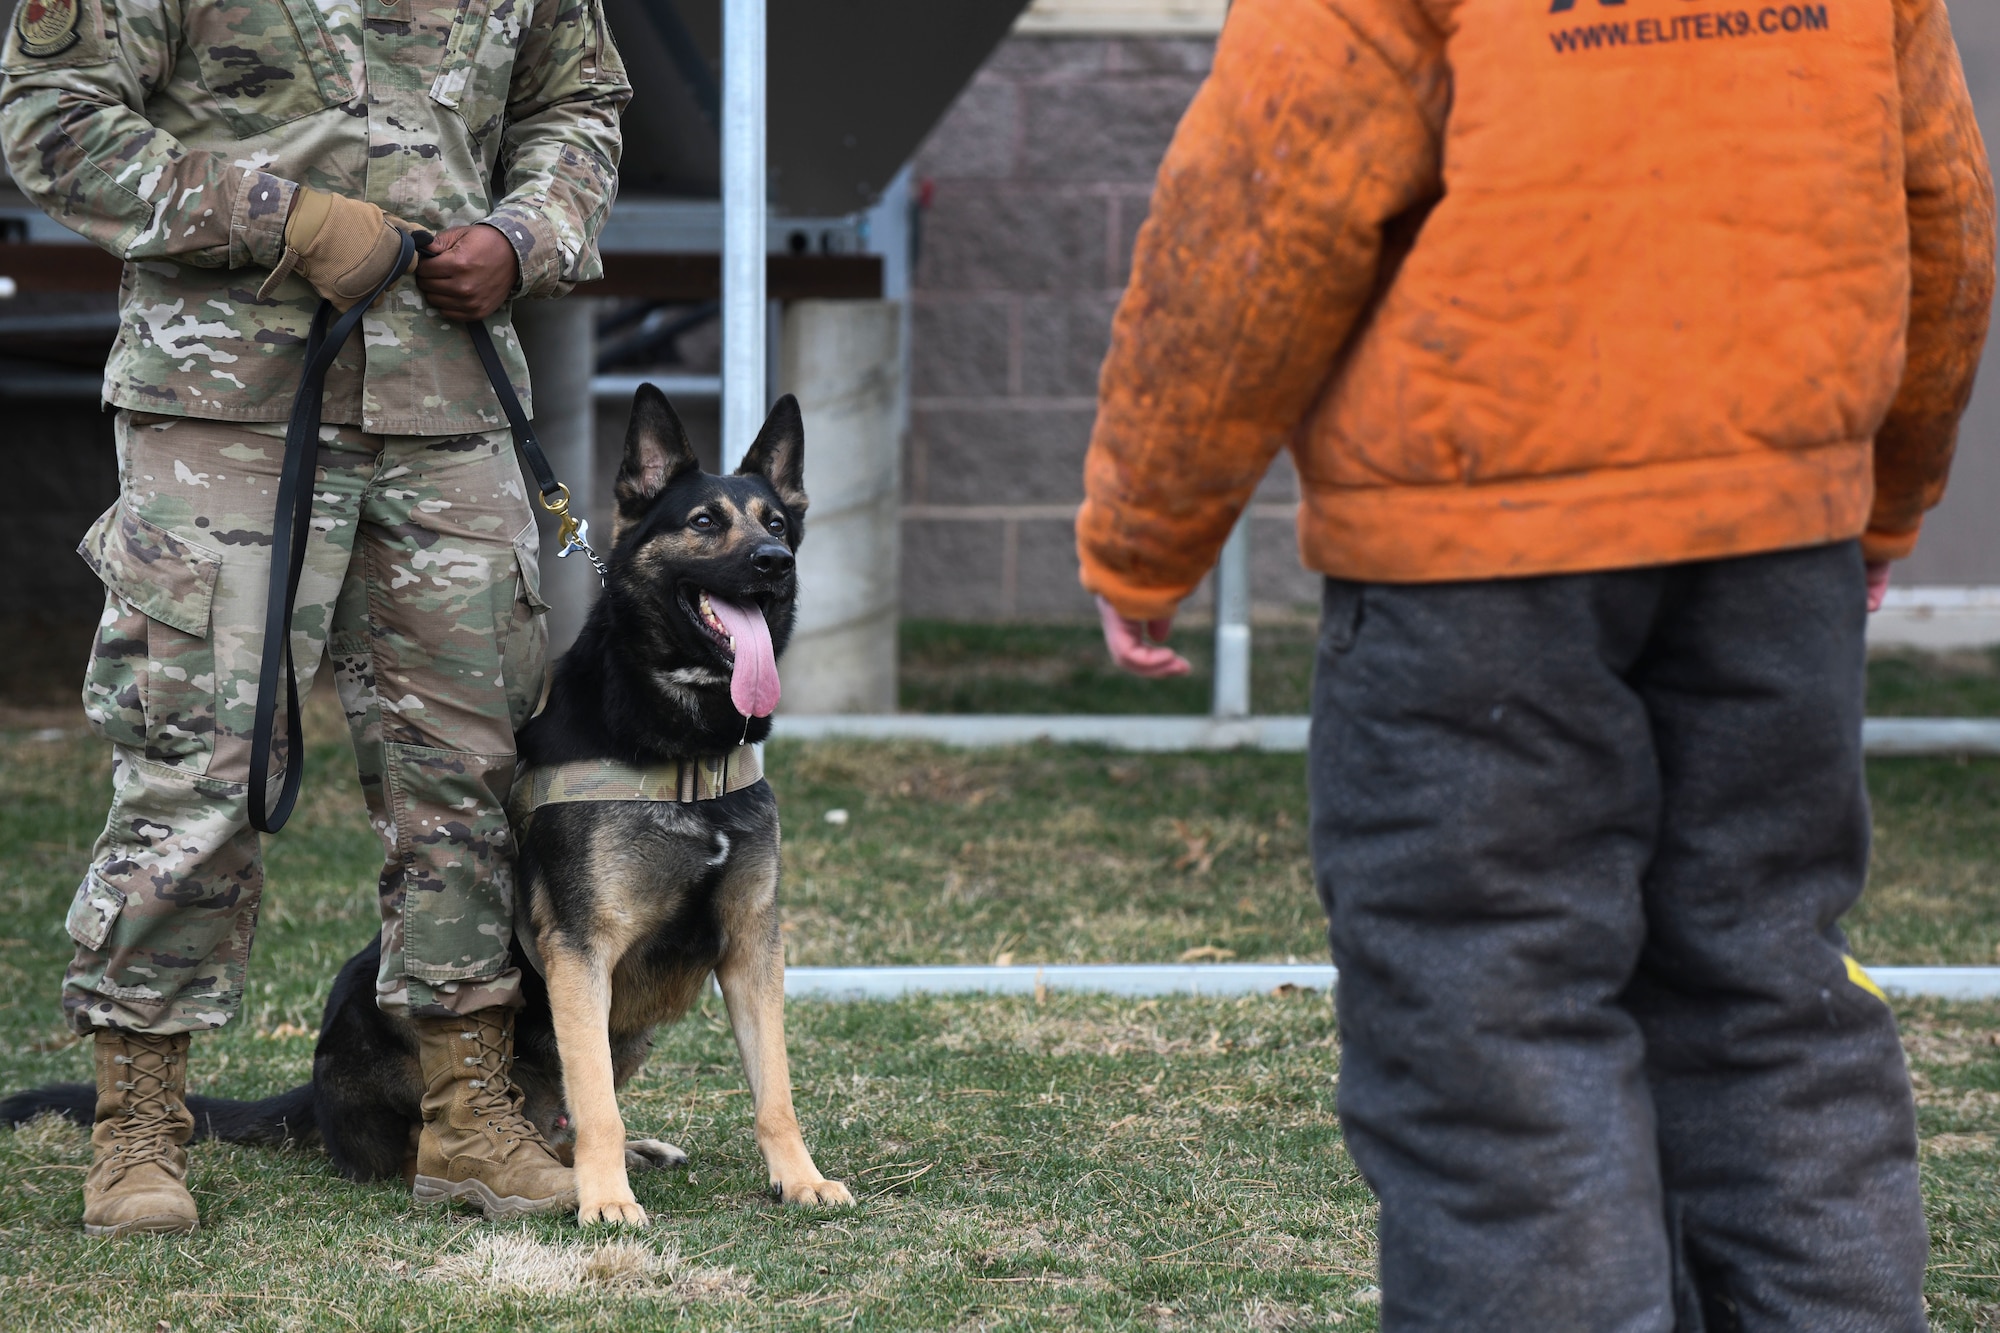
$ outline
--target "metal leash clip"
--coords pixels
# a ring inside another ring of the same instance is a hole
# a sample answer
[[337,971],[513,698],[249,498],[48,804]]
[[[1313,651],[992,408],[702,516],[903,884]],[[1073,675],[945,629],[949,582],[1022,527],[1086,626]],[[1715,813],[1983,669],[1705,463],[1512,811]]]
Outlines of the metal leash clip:
[[545,492],[539,499],[545,511],[558,516],[559,522],[557,558],[564,558],[576,551],[582,552],[596,571],[602,584],[608,580],[607,567],[588,542],[588,521],[577,517],[569,512],[570,494],[566,485],[557,482],[557,488],[562,494],[552,501]]

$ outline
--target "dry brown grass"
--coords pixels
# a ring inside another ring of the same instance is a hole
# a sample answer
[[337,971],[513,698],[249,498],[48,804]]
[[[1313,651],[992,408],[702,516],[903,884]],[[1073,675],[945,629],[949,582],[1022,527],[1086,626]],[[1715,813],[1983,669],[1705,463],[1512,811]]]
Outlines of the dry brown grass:
[[676,1298],[685,1301],[735,1300],[747,1297],[754,1288],[750,1279],[728,1268],[707,1268],[684,1263],[672,1249],[661,1250],[644,1240],[624,1239],[566,1242],[544,1241],[522,1232],[483,1233],[464,1250],[446,1255],[421,1273],[423,1281],[447,1284],[462,1292],[512,1295]]

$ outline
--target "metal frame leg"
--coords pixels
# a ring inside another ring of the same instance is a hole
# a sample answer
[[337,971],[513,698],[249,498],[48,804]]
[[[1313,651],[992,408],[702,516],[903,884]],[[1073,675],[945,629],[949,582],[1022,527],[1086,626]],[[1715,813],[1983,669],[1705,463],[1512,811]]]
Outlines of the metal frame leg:
[[766,302],[767,202],[766,132],[767,36],[765,0],[724,0],[721,151],[723,180],[723,384],[721,426],[722,470],[732,472],[754,439],[767,409],[766,343],[770,334]]
[[1249,517],[1247,513],[1241,517],[1220,554],[1215,573],[1216,628],[1212,715],[1219,718],[1245,717],[1250,714],[1251,635],[1249,621],[1250,597],[1250,576]]

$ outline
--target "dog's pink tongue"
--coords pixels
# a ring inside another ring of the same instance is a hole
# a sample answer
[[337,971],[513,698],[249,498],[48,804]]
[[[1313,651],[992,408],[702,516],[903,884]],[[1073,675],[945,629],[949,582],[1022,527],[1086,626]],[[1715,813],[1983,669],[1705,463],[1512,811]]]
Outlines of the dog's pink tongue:
[[781,689],[770,632],[761,610],[754,604],[740,604],[728,601],[710,593],[710,606],[733,639],[735,655],[730,695],[736,708],[745,717],[769,716],[780,701]]

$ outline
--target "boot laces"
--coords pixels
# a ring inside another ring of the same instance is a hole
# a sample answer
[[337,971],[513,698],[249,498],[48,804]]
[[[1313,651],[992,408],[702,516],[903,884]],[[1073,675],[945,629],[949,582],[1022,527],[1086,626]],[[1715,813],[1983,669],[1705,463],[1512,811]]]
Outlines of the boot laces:
[[471,1108],[511,1143],[522,1141],[547,1146],[538,1128],[523,1110],[525,1095],[510,1078],[511,1058],[507,1024],[481,1022],[468,1025],[461,1035],[464,1040],[474,1043],[477,1054],[462,1057],[464,1065],[480,1068],[480,1076],[465,1081],[474,1094],[469,1100]]
[[112,1124],[115,1158],[113,1180],[145,1162],[157,1162],[171,1170],[177,1170],[173,1157],[175,1131],[181,1128],[176,1099],[172,1098],[172,1068],[176,1055],[132,1041],[136,1055],[118,1054],[113,1057],[114,1065],[127,1069],[131,1077],[114,1081],[114,1086],[126,1094],[123,1112]]

